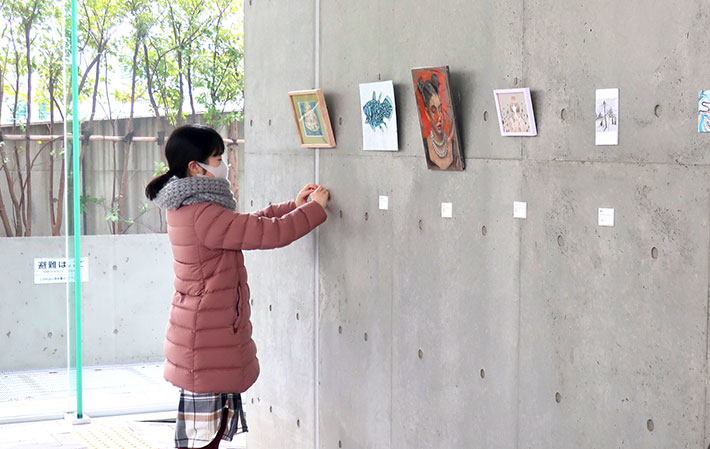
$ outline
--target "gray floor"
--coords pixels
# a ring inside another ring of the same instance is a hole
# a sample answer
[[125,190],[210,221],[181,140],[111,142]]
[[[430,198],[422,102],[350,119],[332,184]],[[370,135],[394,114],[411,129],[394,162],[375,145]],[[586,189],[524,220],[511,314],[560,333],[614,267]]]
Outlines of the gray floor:
[[[91,418],[89,424],[74,424],[64,416],[76,409],[75,388],[75,372],[64,369],[15,372],[0,372],[0,449],[57,448],[171,448],[175,424],[165,421],[174,418],[178,395],[177,389],[162,379],[162,363],[147,363],[130,365],[85,367],[83,371],[83,412]],[[236,436],[233,442],[221,444],[225,448],[246,448],[246,435]]]

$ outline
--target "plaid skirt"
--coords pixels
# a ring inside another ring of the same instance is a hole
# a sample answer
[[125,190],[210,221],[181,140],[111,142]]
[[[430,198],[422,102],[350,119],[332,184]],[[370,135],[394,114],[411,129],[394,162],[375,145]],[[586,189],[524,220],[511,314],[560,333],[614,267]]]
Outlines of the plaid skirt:
[[180,398],[175,430],[175,447],[198,448],[206,446],[215,438],[220,428],[223,408],[228,408],[227,421],[227,426],[221,439],[231,441],[235,434],[248,432],[245,416],[242,406],[241,395],[236,393],[199,394],[180,389]]

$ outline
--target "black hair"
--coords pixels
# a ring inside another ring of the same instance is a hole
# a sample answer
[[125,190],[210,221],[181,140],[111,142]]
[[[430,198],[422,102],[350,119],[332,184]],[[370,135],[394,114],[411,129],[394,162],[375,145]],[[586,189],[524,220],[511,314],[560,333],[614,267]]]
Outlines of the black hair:
[[430,100],[433,95],[439,95],[440,82],[438,77],[435,73],[431,77],[431,79],[425,82],[421,77],[418,80],[418,84],[417,86],[420,93],[421,93],[425,108],[428,106]]
[[185,178],[187,174],[188,165],[191,161],[206,162],[210,156],[218,156],[223,154],[225,150],[224,141],[217,131],[206,125],[188,124],[177,128],[172,132],[165,145],[165,155],[168,162],[169,171],[152,179],[145,188],[145,194],[148,199],[153,200],[159,192],[172,177]]

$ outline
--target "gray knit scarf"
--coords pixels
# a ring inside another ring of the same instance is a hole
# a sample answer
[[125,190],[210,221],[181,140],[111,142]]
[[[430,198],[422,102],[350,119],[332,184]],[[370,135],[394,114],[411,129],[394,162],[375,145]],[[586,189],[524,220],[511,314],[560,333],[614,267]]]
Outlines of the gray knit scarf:
[[168,182],[159,192],[153,202],[161,208],[176,210],[182,206],[195,204],[203,202],[214,202],[229,210],[236,211],[237,203],[231,190],[229,181],[225,179],[205,177],[191,177],[179,178],[174,176]]

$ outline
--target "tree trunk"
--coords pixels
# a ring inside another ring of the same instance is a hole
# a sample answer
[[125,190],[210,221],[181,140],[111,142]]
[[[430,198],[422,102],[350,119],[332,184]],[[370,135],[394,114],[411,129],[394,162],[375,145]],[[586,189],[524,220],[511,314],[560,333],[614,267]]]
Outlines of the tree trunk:
[[[117,188],[117,173],[118,169],[117,164],[117,143],[112,141],[113,171],[111,201],[111,209],[115,208],[117,204],[116,192]],[[118,118],[113,120],[110,101],[110,95],[108,83],[108,60],[105,58],[105,64],[104,71],[105,69],[104,80],[106,98],[109,114],[109,118],[112,128],[113,135],[117,135]],[[110,228],[111,234],[115,235],[117,230],[117,226],[116,222],[112,222]],[[119,210],[118,212],[119,217],[121,216]],[[120,227],[120,220],[118,225]]]
[[[140,39],[137,35],[136,40],[136,45],[134,49],[132,68],[131,99],[130,113],[127,127],[126,142],[124,146],[123,168],[122,173],[119,191],[118,204],[118,208],[119,216],[121,216],[124,210],[125,204],[124,200],[127,181],[128,162],[130,157],[130,153],[132,144],[132,139],[134,135],[134,112],[137,70],[138,55],[140,47]],[[125,230],[122,224],[119,224],[118,232],[122,234]]]
[[166,132],[164,122],[160,116],[159,109],[153,91],[153,81],[150,69],[150,63],[148,51],[146,43],[143,41],[144,56],[147,81],[147,88],[151,105],[153,107],[156,119],[158,122],[158,146],[162,148]]
[[173,12],[172,5],[169,1],[168,5],[170,13],[170,19],[175,46],[176,56],[178,67],[178,100],[176,118],[176,125],[179,126],[183,124],[182,112],[183,108],[184,95],[182,59],[183,45],[181,38],[178,24]]
[[188,92],[191,110],[192,122],[194,123],[195,118],[196,114],[194,103],[193,92],[192,82],[191,69],[191,58],[188,54],[187,59],[187,71],[186,69],[187,74],[186,79],[187,77]]
[[238,135],[238,122],[235,120],[228,124],[228,138],[232,140],[233,143],[231,143],[226,146],[227,158],[227,162],[230,166],[229,173],[229,179],[232,191],[234,194],[235,198],[238,198],[238,171],[239,167],[238,160],[238,147],[237,143]]
[[[130,141],[125,143],[124,148],[124,154],[122,172],[118,201],[119,218],[121,214],[125,207],[125,192],[127,183],[129,163],[130,152],[131,152],[132,141]],[[120,235],[125,231],[122,221],[121,223],[119,219],[118,232]]]
[[[56,221],[54,201],[54,142],[52,141],[49,150],[49,180],[48,185],[49,195],[48,197],[49,201],[50,223],[52,231],[52,235],[58,235],[53,232],[56,226]],[[49,134],[54,135],[54,110],[53,106],[54,102],[54,71],[50,66],[49,75],[49,79],[48,83],[50,100],[50,117]]]
[[10,170],[7,162],[4,161],[9,161],[6,155],[5,151],[4,146],[0,146],[0,157],[2,158],[3,162],[2,166],[5,174],[8,187],[8,192],[12,203],[15,221],[15,228],[14,233],[10,232],[7,236],[21,236],[22,229],[20,224],[18,223],[19,203],[15,193],[14,186],[12,179]]
[[[91,70],[98,61],[101,55],[100,56],[100,52],[89,64],[87,68],[82,76],[80,83],[79,81],[78,92],[82,92],[85,83]],[[72,97],[70,94],[67,98],[66,105],[67,111],[71,111],[71,105]]]
[[84,128],[85,134],[85,138],[81,142],[81,146],[80,159],[83,161],[87,150],[89,146],[89,137],[92,133],[93,129],[94,119],[96,108],[98,88],[100,79],[100,59],[95,66],[95,76],[94,85],[92,93],[92,108],[90,117],[87,124]]
[[[23,180],[19,155],[18,144],[16,141],[13,146],[15,159],[16,169],[19,180],[20,196],[14,204],[16,228],[16,236],[23,236],[24,220],[24,197]],[[8,181],[12,186],[12,191],[14,191],[14,186],[11,179],[8,177]]]
[[[95,70],[95,76],[94,85],[92,93],[92,107],[89,121],[93,126],[93,121],[95,116],[97,99],[98,90],[100,79],[100,60],[96,63]],[[97,51],[102,52],[101,47]]]
[[[2,193],[0,190],[0,218],[2,221],[5,232],[7,237],[12,237],[13,235],[12,228],[3,199]],[[4,86],[4,73],[0,72],[0,120],[2,116],[2,108],[4,97],[4,90],[1,86]],[[0,152],[2,158],[0,162],[5,168],[6,165],[5,160],[4,151]],[[0,151],[4,142],[0,138]]]
[[[101,52],[99,51],[96,56],[90,63],[84,73],[78,87],[80,93],[83,89],[84,85],[93,66],[98,63],[101,56]],[[71,95],[69,98],[71,99]]]
[[0,123],[2,122],[1,117],[2,119],[2,106],[4,98],[4,90],[6,90],[2,87],[5,85],[5,78],[4,74],[1,70],[0,73]]
[[[19,200],[17,197],[12,179],[7,168],[7,164],[3,164],[6,168],[6,174],[8,187],[13,203],[15,227],[15,236],[22,236],[23,230],[22,205],[24,203],[23,190],[21,190]],[[19,104],[19,74],[16,78],[15,89],[13,115],[13,134],[15,134],[17,126],[17,112]],[[22,175],[19,158],[17,141],[13,145],[16,168],[19,180],[20,188],[22,185]],[[16,51],[15,54],[15,63],[16,73],[19,73],[20,54]]]
[[55,225],[52,229],[52,233],[57,236],[60,235],[61,227],[63,223],[64,204],[65,186],[65,174],[66,160],[63,156],[61,164],[60,179],[60,183],[57,198],[57,219]]
[[31,44],[30,37],[33,19],[34,19],[34,11],[32,16],[25,27],[26,51],[27,77],[27,103],[26,130],[25,167],[26,172],[25,181],[26,198],[25,225],[25,237],[31,236],[32,220],[32,175],[31,152],[31,143],[29,138],[30,132],[32,104],[32,75],[31,52]]
[[[7,212],[2,194],[0,190],[0,218],[2,221],[5,232],[7,237],[12,237],[13,235],[12,227]],[[6,168],[5,158],[4,155],[4,151],[0,152],[2,159],[0,162]],[[2,103],[0,100],[0,108],[2,107]],[[4,141],[0,140],[0,144]],[[8,173],[6,169],[6,176]]]
[[183,124],[183,112],[184,90],[183,82],[182,53],[182,49],[178,47],[177,52],[178,72],[179,90],[177,119],[176,123],[179,125]]
[[[56,204],[55,207],[52,199],[52,195],[50,193],[50,208],[56,207],[56,219],[53,218],[52,223],[52,236],[59,236],[60,234],[63,221],[64,205],[65,179],[65,156],[61,156],[61,167],[59,185]],[[55,100],[53,87],[50,94],[51,101],[50,102],[50,134],[53,135],[54,121],[54,109],[52,105]],[[50,152],[50,157],[53,165],[54,156],[53,151]],[[51,193],[53,190],[53,183],[50,183]],[[52,216],[55,217],[54,208],[53,210]],[[50,173],[53,177],[53,168]],[[55,144],[52,144],[51,150],[53,149]]]
[[7,238],[13,236],[11,224],[8,217],[3,198],[0,192],[0,217],[2,221]]
[[[56,207],[56,212],[52,215],[57,217],[52,220],[52,236],[60,236],[63,221],[65,184],[65,162],[66,158],[64,154],[61,157],[61,166],[58,193],[56,199],[56,206],[53,200],[51,202],[49,207]],[[53,105],[57,102],[55,95],[53,86],[50,92],[51,101],[50,102],[50,134],[53,134],[54,122],[54,109]],[[52,162],[54,157],[53,151],[49,151]],[[55,83],[58,72],[55,72]],[[51,183],[51,188],[53,192],[53,183]],[[54,144],[52,144],[51,150],[54,148]],[[53,198],[51,194],[49,198]],[[63,115],[61,118],[64,121]]]

